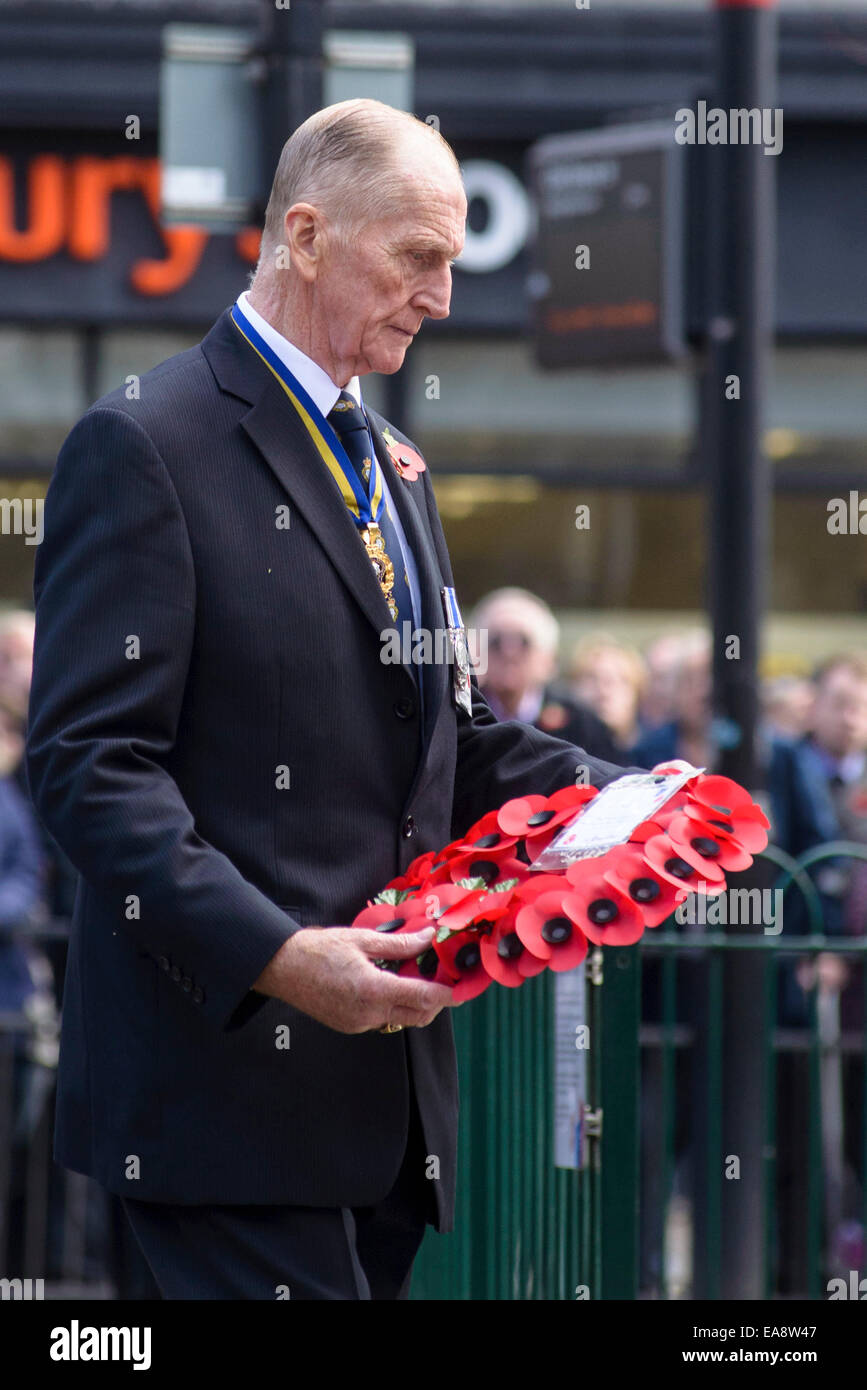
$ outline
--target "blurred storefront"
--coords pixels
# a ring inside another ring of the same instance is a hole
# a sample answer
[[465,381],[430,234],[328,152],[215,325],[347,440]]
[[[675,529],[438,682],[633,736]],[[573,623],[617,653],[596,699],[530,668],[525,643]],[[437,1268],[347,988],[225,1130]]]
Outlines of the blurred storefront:
[[[687,270],[691,349],[681,364],[543,373],[533,365],[525,288],[531,211],[524,181],[526,147],[540,135],[672,112],[708,93],[710,16],[683,6],[578,11],[564,7],[491,8],[328,3],[332,27],[410,32],[416,47],[416,114],[436,117],[464,166],[471,204],[467,253],[455,273],[452,314],[443,324],[427,324],[397,383],[367,378],[364,393],[418,441],[430,461],[465,608],[496,584],[517,583],[533,588],[567,618],[567,634],[599,625],[637,639],[702,608],[707,522],[695,428],[700,377],[702,214],[692,220]],[[0,497],[42,497],[62,438],[91,400],[197,341],[246,284],[257,253],[257,229],[235,236],[159,227],[158,216],[157,105],[161,25],[170,20],[252,23],[259,3],[39,4],[0,6]],[[786,138],[778,162],[778,339],[767,443],[776,468],[771,644],[807,661],[854,640],[867,593],[867,554],[860,534],[829,535],[828,502],[867,487],[867,242],[867,19],[842,8],[840,13],[784,12],[781,21],[781,93]],[[0,601],[29,600],[34,548],[23,535],[8,534],[0,545]],[[578,506],[590,506],[590,527],[575,527]]]

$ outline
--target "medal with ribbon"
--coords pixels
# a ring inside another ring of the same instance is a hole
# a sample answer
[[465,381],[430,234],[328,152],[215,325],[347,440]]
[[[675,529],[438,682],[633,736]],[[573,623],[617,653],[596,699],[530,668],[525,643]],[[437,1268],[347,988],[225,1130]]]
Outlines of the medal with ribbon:
[[379,522],[385,507],[384,483],[379,463],[372,450],[366,486],[352,466],[345,449],[335,431],[297,379],[247,319],[236,303],[231,310],[231,318],[236,328],[278,380],[298,413],[323,461],[339,487],[343,499],[355,522],[393,620],[398,619],[398,608],[394,598],[394,564],[385,547],[385,542]]
[[452,646],[454,663],[453,682],[453,694],[456,705],[472,717],[472,690],[470,680],[470,663],[466,632],[454,588],[444,586],[441,590],[441,597],[448,635]]

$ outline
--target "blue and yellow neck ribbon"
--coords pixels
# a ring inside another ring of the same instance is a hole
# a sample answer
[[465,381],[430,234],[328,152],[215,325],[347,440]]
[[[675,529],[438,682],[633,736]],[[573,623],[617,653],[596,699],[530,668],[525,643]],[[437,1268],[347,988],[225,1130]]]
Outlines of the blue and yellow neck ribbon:
[[301,384],[235,304],[231,311],[231,318],[236,328],[277,379],[302,421],[323,461],[339,487],[342,497],[357,524],[363,525],[378,519],[384,504],[384,485],[380,467],[371,440],[371,469],[366,493],[336,433]]

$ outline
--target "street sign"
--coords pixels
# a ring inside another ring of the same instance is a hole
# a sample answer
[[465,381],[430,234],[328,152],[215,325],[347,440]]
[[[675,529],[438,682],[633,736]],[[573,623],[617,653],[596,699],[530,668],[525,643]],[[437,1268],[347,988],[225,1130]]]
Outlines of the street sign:
[[675,142],[673,124],[651,122],[542,138],[528,152],[528,176],[535,203],[536,226],[531,249],[532,268],[528,281],[537,361],[549,369],[624,362],[652,362],[679,357],[685,352],[683,300],[684,150]]

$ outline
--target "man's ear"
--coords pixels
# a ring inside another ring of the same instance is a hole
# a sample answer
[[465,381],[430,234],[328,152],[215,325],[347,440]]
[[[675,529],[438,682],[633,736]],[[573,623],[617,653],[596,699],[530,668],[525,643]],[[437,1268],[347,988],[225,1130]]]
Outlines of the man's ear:
[[284,217],[285,244],[288,248],[292,266],[304,281],[311,282],[315,279],[321,263],[324,246],[323,230],[321,216],[316,208],[306,203],[298,203],[289,208]]

